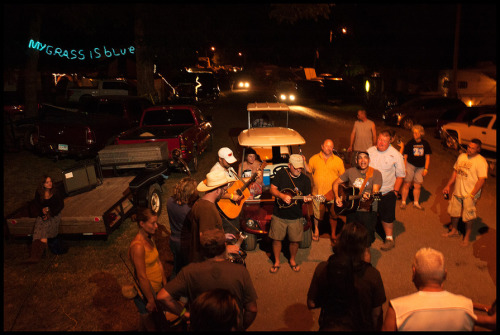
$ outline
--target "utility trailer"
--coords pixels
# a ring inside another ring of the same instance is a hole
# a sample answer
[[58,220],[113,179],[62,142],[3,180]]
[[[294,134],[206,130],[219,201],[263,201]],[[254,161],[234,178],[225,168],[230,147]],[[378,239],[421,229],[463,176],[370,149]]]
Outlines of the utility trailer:
[[[61,213],[61,222],[59,228],[59,234],[101,235],[106,236],[112,233],[120,224],[124,220],[131,215],[137,206],[148,207],[159,215],[162,207],[161,201],[162,185],[171,172],[178,169],[178,157],[157,164],[150,168],[141,169],[136,175],[132,175],[104,177],[99,156],[94,160],[89,160],[63,171],[63,181],[53,184],[64,196],[64,207]],[[9,236],[32,236],[36,215],[32,209],[33,199],[6,218]],[[117,160],[114,164],[118,166],[122,164],[130,164],[129,157],[121,163]],[[185,161],[180,164],[185,166]]]

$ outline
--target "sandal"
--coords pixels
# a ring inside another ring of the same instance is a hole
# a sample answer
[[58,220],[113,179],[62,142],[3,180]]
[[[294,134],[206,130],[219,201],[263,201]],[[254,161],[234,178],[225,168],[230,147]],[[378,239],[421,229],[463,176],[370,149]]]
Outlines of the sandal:
[[453,238],[460,237],[460,234],[458,233],[453,233],[449,232],[447,233],[443,233],[442,236],[445,237]]
[[291,269],[295,272],[299,272],[300,270],[300,266],[296,264],[294,265],[292,265],[290,264]]
[[277,273],[280,267],[281,266],[277,265],[279,266],[273,265],[270,270],[270,273]]

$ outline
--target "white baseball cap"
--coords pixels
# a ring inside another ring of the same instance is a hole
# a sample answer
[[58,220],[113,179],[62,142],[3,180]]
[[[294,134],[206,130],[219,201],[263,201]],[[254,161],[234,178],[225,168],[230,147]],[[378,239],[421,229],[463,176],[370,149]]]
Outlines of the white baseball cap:
[[226,147],[222,147],[218,152],[218,156],[221,158],[225,159],[227,163],[231,164],[236,162],[237,160],[234,156],[232,150]]

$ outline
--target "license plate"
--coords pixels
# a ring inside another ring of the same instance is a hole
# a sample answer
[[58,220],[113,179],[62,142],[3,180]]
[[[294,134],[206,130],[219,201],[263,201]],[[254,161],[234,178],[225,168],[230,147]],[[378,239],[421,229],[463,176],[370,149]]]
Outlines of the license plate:
[[68,151],[68,145],[66,144],[58,144],[58,150],[63,151]]

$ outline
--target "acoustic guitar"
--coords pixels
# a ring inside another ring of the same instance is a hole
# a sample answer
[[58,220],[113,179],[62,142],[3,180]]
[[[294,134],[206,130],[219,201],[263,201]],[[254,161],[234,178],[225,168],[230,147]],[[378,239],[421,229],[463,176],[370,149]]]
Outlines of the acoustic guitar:
[[291,189],[286,188],[280,191],[282,193],[290,195],[292,199],[291,200],[290,204],[285,203],[281,198],[276,198],[279,208],[288,208],[298,203],[297,202],[297,201],[306,199],[307,198],[315,199],[323,203],[326,199],[324,195],[304,196],[299,194]]
[[342,203],[341,207],[337,206],[337,204],[334,200],[334,210],[337,215],[344,215],[356,211],[357,209],[370,211],[373,201],[379,201],[381,195],[379,191],[373,194],[366,200],[362,199],[363,195],[359,193],[359,189],[354,187],[350,187],[345,184],[339,184],[338,193]]
[[[227,194],[236,193],[241,197],[237,202],[233,200],[224,198],[219,200],[216,204],[221,213],[228,219],[234,219],[238,217],[242,209],[244,202],[249,199],[251,195],[248,189],[249,185],[257,180],[258,172],[256,172],[251,175],[251,177],[245,182],[241,180],[236,180],[228,189]],[[263,161],[260,166],[258,170],[262,170],[267,165],[267,161]]]

